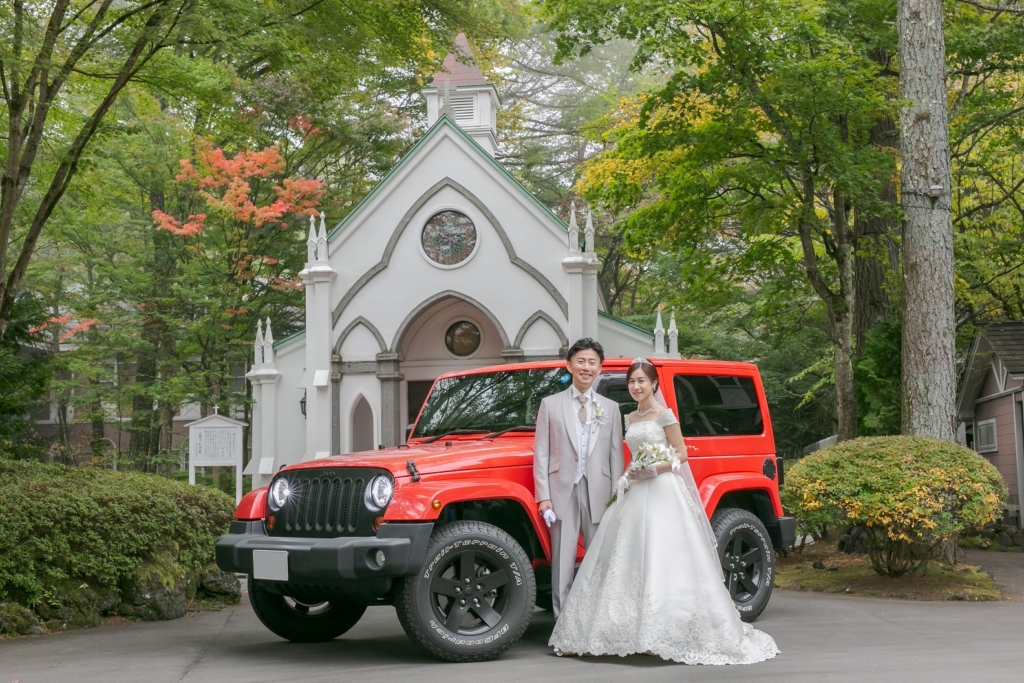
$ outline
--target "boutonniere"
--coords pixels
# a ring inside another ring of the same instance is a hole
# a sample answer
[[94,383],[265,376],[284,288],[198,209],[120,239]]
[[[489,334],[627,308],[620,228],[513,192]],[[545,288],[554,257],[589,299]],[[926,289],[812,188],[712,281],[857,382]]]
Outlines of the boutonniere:
[[601,405],[594,400],[593,409],[593,421],[595,424],[603,426],[607,423],[607,414]]

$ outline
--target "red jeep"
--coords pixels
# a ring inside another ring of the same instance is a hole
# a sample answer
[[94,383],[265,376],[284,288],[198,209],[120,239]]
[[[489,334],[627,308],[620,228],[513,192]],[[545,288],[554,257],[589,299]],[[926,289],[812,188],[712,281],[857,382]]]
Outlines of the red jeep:
[[[280,470],[268,487],[251,492],[241,501],[229,533],[218,541],[215,554],[221,570],[248,574],[250,602],[259,619],[274,633],[291,641],[328,641],[351,629],[370,605],[394,605],[408,637],[436,656],[451,661],[479,661],[497,657],[521,638],[536,606],[550,607],[549,537],[533,496],[533,431],[541,399],[567,388],[570,378],[563,362],[553,361],[493,367],[442,376],[435,382],[406,445],[306,462]],[[679,417],[693,471],[717,537],[725,581],[744,620],[752,621],[766,608],[773,586],[774,550],[793,544],[794,519],[784,515],[778,492],[782,477],[758,368],[741,362],[655,360],[666,400]],[[594,388],[619,403],[624,415],[637,407],[626,390],[627,359],[607,359]]]

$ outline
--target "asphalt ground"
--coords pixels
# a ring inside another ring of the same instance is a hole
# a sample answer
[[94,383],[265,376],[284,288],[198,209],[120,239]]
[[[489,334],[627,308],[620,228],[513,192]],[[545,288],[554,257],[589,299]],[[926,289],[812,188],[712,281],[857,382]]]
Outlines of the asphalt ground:
[[1021,646],[1021,630],[1024,625],[1024,602],[1020,599],[997,603],[909,602],[777,591],[757,626],[774,636],[782,652],[776,659],[752,666],[689,667],[642,655],[625,658],[558,658],[545,646],[554,623],[550,613],[538,611],[522,641],[498,661],[470,664],[449,664],[433,660],[419,652],[405,636],[391,607],[370,608],[357,626],[333,643],[306,645],[283,642],[261,626],[245,600],[232,610],[205,613],[170,622],[112,625],[48,636],[0,641],[0,683],[90,683],[203,681],[230,683],[349,681],[363,683],[416,683],[556,681],[563,683],[600,683],[626,680],[659,681],[814,681],[901,682],[969,681],[973,683],[1024,681],[1024,650]]

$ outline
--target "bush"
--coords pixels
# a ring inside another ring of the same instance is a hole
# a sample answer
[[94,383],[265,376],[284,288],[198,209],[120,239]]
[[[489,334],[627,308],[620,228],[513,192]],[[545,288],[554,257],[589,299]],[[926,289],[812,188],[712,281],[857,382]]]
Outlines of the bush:
[[1006,488],[997,469],[976,453],[955,443],[923,437],[892,436],[864,438],[843,442],[808,456],[788,470],[783,495],[784,504],[794,512],[802,530],[815,529],[841,524],[866,527],[869,553],[875,571],[882,575],[897,576],[924,567],[933,550],[956,539],[958,534],[992,521],[1001,513],[1006,497]]
[[193,487],[148,474],[116,472],[89,468],[76,469],[0,459],[0,602],[9,601],[31,607],[57,593],[70,580],[87,583],[98,590],[121,589],[133,580],[142,565],[168,554],[186,571],[195,575],[207,570],[214,557],[214,543],[219,535],[226,532],[235,509],[232,497],[205,487]]

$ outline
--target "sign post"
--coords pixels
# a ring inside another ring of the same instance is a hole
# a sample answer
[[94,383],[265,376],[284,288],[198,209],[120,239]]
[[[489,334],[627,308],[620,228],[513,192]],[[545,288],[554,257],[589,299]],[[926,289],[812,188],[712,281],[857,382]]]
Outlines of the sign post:
[[189,424],[189,483],[195,486],[195,470],[197,466],[235,467],[236,503],[240,501],[242,496],[243,446],[243,429],[245,423],[216,414],[196,421]]

